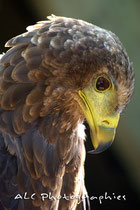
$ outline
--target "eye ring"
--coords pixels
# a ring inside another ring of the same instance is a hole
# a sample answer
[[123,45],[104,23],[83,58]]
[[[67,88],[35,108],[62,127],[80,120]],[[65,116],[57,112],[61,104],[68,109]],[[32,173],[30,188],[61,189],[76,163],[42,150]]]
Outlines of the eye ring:
[[95,83],[95,90],[99,92],[104,92],[111,88],[111,83],[110,79],[106,76],[105,75],[101,75],[97,77]]

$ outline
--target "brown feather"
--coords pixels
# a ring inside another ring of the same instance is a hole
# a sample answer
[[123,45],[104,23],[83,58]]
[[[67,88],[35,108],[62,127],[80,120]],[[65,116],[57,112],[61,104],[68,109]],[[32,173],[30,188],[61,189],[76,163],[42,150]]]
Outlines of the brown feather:
[[3,80],[7,82],[13,82],[14,84],[14,82],[11,76],[12,72],[14,68],[15,67],[11,65],[6,67],[5,68],[3,72]]
[[11,74],[12,79],[19,83],[30,83],[30,81],[28,77],[28,74],[29,70],[26,66],[26,64],[24,60],[22,59],[23,60],[19,62],[15,67],[12,72],[12,76]]
[[[32,201],[28,201],[24,202],[25,209],[61,209],[61,210],[78,208],[77,205],[78,199],[73,199],[68,202],[64,199],[53,201],[46,199],[43,203],[38,195],[43,192],[50,193],[55,196],[66,194],[68,196],[73,195],[77,195],[81,196],[86,194],[84,180],[84,163],[85,159],[84,138],[81,138],[78,133],[78,125],[82,123],[84,115],[80,107],[80,100],[78,92],[89,84],[97,74],[103,73],[103,69],[107,69],[109,73],[116,83],[118,98],[118,105],[120,109],[123,109],[129,101],[133,91],[134,81],[134,73],[128,57],[122,45],[118,39],[113,33],[83,21],[70,18],[50,16],[48,21],[39,22],[34,26],[28,27],[28,32],[13,38],[7,42],[6,46],[12,47],[0,60],[0,95],[1,99],[0,126],[1,131],[12,138],[18,161],[17,181],[19,190],[23,193],[27,191],[31,193],[35,192],[38,198]],[[83,208],[82,203],[78,209]]]

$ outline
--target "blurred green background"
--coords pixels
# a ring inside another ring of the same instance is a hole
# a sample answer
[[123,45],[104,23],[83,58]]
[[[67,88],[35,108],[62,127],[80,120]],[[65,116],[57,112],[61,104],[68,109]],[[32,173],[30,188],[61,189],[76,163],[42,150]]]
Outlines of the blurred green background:
[[[126,195],[126,201],[108,200],[104,200],[102,205],[97,200],[91,201],[91,209],[96,210],[100,209],[105,210],[138,210],[140,207],[140,144],[140,110],[140,70],[139,72],[140,64],[140,0],[68,0],[12,0],[0,0],[0,53],[7,51],[4,47],[5,42],[12,37],[24,32],[26,27],[33,24],[37,21],[45,19],[47,15],[53,14],[61,16],[73,17],[85,20],[99,26],[112,31],[119,37],[126,49],[130,58],[133,63],[135,71],[135,90],[131,102],[122,114],[119,126],[115,140],[110,149],[103,153],[98,155],[93,155],[87,154],[86,163],[86,185],[90,196],[96,196],[104,194],[104,192],[112,193]],[[91,150],[90,140],[88,137],[86,144],[87,150]],[[87,128],[87,136],[89,136],[89,131]]]

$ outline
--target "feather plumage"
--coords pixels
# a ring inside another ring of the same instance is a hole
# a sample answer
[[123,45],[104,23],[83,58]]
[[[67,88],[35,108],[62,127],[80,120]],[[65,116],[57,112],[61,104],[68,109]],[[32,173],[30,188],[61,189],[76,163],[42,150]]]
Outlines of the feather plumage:
[[[79,104],[80,100],[78,94],[78,90],[89,84],[97,71],[106,66],[112,75],[119,81],[121,77],[124,81],[119,90],[121,94],[125,89],[125,95],[120,98],[120,103],[123,108],[129,101],[133,87],[133,71],[126,53],[118,39],[114,34],[98,27],[80,20],[61,17],[51,16],[48,21],[42,21],[33,26],[28,27],[28,32],[13,38],[7,42],[6,46],[11,47],[6,54],[2,56],[0,63],[0,90],[1,98],[0,103],[1,107],[0,118],[0,127],[2,134],[0,141],[2,145],[0,149],[0,155],[8,154],[4,156],[4,161],[10,160],[10,171],[14,166],[11,178],[10,185],[14,181],[15,186],[11,188],[15,193],[10,193],[10,199],[6,205],[2,195],[1,204],[8,208],[12,205],[11,202],[17,192],[23,193],[27,191],[29,194],[36,193],[36,199],[19,202],[15,201],[15,205],[19,206],[20,209],[86,209],[85,204],[77,205],[78,199],[72,199],[69,201],[62,199],[54,201],[47,199],[43,202],[39,193],[45,192],[47,193],[51,192],[54,197],[65,194],[68,196],[73,195],[80,195],[87,194],[84,183],[84,164],[85,158],[84,139],[78,134],[78,125],[83,122],[84,116]],[[2,183],[6,184],[3,172],[7,175],[7,163],[2,169]],[[3,145],[9,145],[8,137],[12,146],[7,149]],[[13,146],[15,149],[15,154],[11,153]],[[15,176],[17,180],[17,185],[15,182]]]

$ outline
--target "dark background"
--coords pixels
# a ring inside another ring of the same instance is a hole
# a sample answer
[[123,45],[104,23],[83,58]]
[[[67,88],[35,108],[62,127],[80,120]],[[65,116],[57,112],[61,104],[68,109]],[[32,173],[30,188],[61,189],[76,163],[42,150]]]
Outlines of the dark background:
[[[136,75],[136,83],[135,92],[131,103],[123,115],[117,132],[117,135],[113,144],[110,149],[101,154],[95,155],[87,154],[85,167],[86,175],[86,184],[89,196],[100,196],[107,192],[113,199],[112,192],[116,195],[126,195],[126,202],[122,199],[119,201],[115,199],[109,200],[103,200],[101,205],[97,199],[91,200],[91,209],[94,210],[136,210],[140,209],[140,163],[139,165],[140,160],[139,121],[140,116],[139,107],[139,100],[140,102],[139,93],[140,87],[139,82],[140,74],[138,70],[140,62],[139,60],[140,40],[140,0],[121,0],[116,1],[112,0],[89,0],[85,1],[75,0],[68,1],[60,0],[59,1],[53,0],[28,0],[22,1],[0,0],[0,51],[1,53],[7,50],[4,45],[7,40],[21,33],[25,32],[26,27],[46,18],[46,16],[52,13],[56,15],[72,17],[86,20],[116,33],[125,46],[130,58],[134,63]],[[92,145],[90,143],[89,130],[87,125],[87,133],[86,150],[88,151],[92,149]]]

